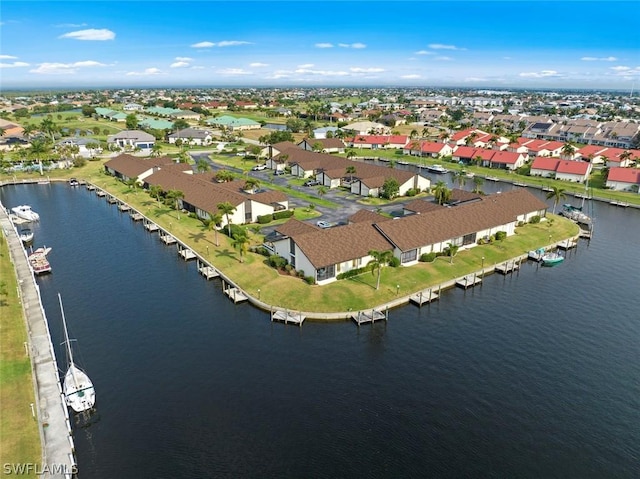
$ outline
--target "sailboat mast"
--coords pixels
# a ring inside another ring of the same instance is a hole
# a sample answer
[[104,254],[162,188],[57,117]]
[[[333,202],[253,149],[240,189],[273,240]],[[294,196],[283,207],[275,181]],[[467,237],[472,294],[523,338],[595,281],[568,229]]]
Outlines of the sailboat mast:
[[59,302],[60,306],[63,324],[63,326],[65,337],[65,342],[67,346],[67,352],[69,359],[70,364],[72,365],[73,364],[73,360],[71,347],[70,340],[68,334],[65,315],[64,312],[60,293],[58,293]]

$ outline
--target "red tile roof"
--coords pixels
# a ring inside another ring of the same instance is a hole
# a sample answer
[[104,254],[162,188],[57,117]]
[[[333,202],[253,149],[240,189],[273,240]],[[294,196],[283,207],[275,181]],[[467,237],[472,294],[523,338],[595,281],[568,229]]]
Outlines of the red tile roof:
[[577,161],[572,161],[562,160],[558,162],[556,170],[557,173],[571,174],[576,175],[584,175],[588,174],[591,164],[587,162]]
[[556,169],[560,160],[556,158],[540,157],[536,157],[532,163],[531,169],[537,169],[551,171],[556,171]]
[[629,183],[634,184],[640,184],[640,169],[636,168],[616,167],[609,168],[608,181],[612,181]]
[[521,153],[512,152],[506,151],[495,151],[494,155],[490,158],[492,163],[508,164],[516,164],[521,157]]

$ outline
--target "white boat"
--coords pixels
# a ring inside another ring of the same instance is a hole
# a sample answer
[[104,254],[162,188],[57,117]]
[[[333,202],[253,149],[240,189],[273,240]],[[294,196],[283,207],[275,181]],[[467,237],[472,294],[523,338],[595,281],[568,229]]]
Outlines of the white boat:
[[69,185],[75,187],[75,186],[79,186],[80,183],[79,182],[76,178],[70,178],[69,181]]
[[63,391],[67,405],[72,408],[74,412],[82,412],[93,408],[95,401],[95,389],[88,375],[74,363],[73,358],[71,345],[67,329],[65,317],[60,294],[58,294],[62,317],[66,347],[68,364],[68,369],[65,375],[63,385]]
[[436,165],[425,166],[427,170],[433,173],[442,174],[447,173],[449,170],[445,168],[438,164],[434,164]]
[[40,218],[39,214],[32,210],[29,205],[20,205],[12,208],[12,212],[17,216],[22,219],[29,221],[38,221]]
[[19,236],[24,245],[28,245],[32,243],[34,238],[34,234],[32,230],[29,228],[21,228],[19,232]]
[[554,266],[559,264],[564,261],[564,257],[560,254],[556,252],[550,252],[545,254],[541,257],[541,261],[543,266]]
[[51,251],[51,247],[41,247],[29,254],[28,259],[34,273],[38,275],[48,273],[52,271],[50,264],[47,258],[47,254]]

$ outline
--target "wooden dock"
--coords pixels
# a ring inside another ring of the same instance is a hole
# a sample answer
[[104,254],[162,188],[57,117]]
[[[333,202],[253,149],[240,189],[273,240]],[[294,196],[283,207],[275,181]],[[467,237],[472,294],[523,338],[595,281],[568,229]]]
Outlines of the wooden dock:
[[497,177],[493,176],[487,176],[484,178],[488,181],[497,182],[501,180]]
[[109,195],[107,198],[107,202],[110,204],[114,204],[118,202],[117,198],[116,198],[113,196]]
[[139,221],[143,219],[144,218],[142,214],[138,212],[132,210],[130,214],[131,219],[134,221]]
[[204,264],[200,263],[198,267],[198,272],[208,280],[215,278],[220,276],[220,274],[214,267]]
[[469,275],[462,278],[456,280],[456,286],[460,287],[466,290],[467,289],[476,286],[482,282],[482,278],[476,274],[472,274],[474,275]]
[[558,243],[557,247],[560,249],[564,250],[568,250],[577,247],[578,242],[577,239],[568,239],[568,240]]
[[591,239],[592,235],[592,229],[587,230],[580,227],[579,236],[581,238]]
[[159,229],[158,225],[154,223],[149,221],[145,221],[144,224],[145,229],[150,232],[154,232],[159,230]]
[[380,311],[373,309],[372,310],[362,311],[358,311],[357,314],[352,314],[352,319],[356,322],[358,326],[369,323],[373,323],[380,320],[387,320],[387,315]]
[[118,208],[119,210],[123,212],[130,211],[131,209],[131,208],[128,204],[124,203],[119,203]]
[[165,231],[161,230],[160,229],[159,236],[160,240],[166,244],[168,245],[177,243],[177,239],[173,236]]
[[428,290],[421,291],[413,295],[409,298],[411,302],[419,306],[421,306],[426,303],[430,303],[439,299],[439,293],[434,292],[432,289],[426,289]]
[[520,269],[520,262],[512,261],[506,262],[495,266],[494,270],[499,273],[505,275],[512,273]]
[[246,301],[248,298],[239,288],[230,286],[225,288],[223,284],[224,293],[235,303]]
[[178,254],[186,261],[197,258],[196,257],[196,255],[194,251],[180,244],[178,244]]
[[287,310],[278,310],[271,312],[271,321],[276,321],[283,322],[286,324],[291,323],[296,324],[301,327],[305,318],[300,312],[295,312]]
[[86,186],[86,189],[90,191],[95,191],[96,189],[96,187],[92,184],[88,183]]
[[624,202],[620,201],[616,201],[614,200],[609,203],[610,205],[617,206],[625,208],[629,206],[629,203]]
[[99,197],[105,197],[107,193],[104,190],[100,189],[96,189],[96,195]]

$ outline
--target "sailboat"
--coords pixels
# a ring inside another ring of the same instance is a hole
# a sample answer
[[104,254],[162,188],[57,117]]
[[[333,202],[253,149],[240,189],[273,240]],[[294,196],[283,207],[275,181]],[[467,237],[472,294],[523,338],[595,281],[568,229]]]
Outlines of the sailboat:
[[61,295],[58,294],[62,317],[68,361],[69,365],[64,378],[63,389],[64,394],[67,405],[72,408],[75,412],[82,412],[93,408],[95,401],[95,392],[93,384],[87,374],[74,363],[73,358],[71,344],[68,334],[65,316],[62,304]]

